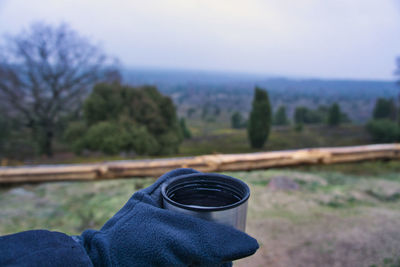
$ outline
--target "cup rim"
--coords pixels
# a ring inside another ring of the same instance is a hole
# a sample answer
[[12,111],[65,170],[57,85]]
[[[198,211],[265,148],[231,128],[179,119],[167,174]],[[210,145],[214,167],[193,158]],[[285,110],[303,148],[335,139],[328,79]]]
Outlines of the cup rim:
[[[212,173],[195,173],[191,174],[182,176],[174,178],[168,181],[163,183],[161,187],[161,192],[163,199],[172,205],[186,210],[198,211],[202,212],[215,211],[219,211],[231,209],[241,205],[246,202],[249,198],[250,194],[250,190],[247,184],[240,180],[236,178],[220,174]],[[199,182],[204,181],[202,182],[213,180],[217,182],[223,183],[222,181],[226,182],[235,183],[242,188],[244,192],[244,196],[240,200],[236,202],[231,204],[218,207],[197,206],[193,206],[182,204],[171,199],[167,194],[167,188],[171,183],[176,183],[180,180],[186,180],[195,179]]]

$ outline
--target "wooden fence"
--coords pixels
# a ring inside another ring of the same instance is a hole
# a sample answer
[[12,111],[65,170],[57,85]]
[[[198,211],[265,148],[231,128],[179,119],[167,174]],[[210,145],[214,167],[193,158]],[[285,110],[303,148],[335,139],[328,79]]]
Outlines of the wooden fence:
[[345,147],[304,149],[281,151],[240,154],[220,154],[166,159],[134,160],[108,162],[92,164],[60,165],[50,165],[15,167],[0,167],[0,184],[78,180],[92,180],[109,179],[125,177],[156,177],[170,170],[183,167],[192,168],[205,172],[232,171],[262,169],[277,167],[312,164],[329,164],[381,159],[400,159],[400,144],[380,144],[378,145],[372,145]]

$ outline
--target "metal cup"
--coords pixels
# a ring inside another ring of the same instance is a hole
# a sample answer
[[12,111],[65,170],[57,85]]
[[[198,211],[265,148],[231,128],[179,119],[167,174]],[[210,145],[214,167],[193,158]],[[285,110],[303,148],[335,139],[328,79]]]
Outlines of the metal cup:
[[163,198],[163,205],[165,209],[172,210],[230,226],[237,228],[238,230],[245,231],[248,201],[250,194],[250,188],[242,181],[233,177],[217,174],[195,173],[181,177],[178,177],[167,182],[162,185],[161,190]]

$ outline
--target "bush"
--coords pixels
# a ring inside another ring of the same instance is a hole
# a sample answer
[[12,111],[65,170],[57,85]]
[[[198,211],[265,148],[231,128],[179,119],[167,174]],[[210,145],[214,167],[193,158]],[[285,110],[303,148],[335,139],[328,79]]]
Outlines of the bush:
[[294,130],[297,132],[302,132],[304,128],[304,127],[303,123],[296,123],[294,127]]
[[234,129],[238,129],[243,128],[245,127],[245,123],[243,118],[241,114],[241,113],[236,111],[236,112],[233,113],[231,117],[231,127]]
[[117,124],[104,121],[106,122],[100,122],[90,127],[87,132],[85,136],[85,146],[89,149],[95,151],[101,151],[107,154],[116,154],[124,149],[124,145],[129,141],[127,139],[128,137],[125,131],[119,128]]
[[0,130],[1,128],[0,135],[0,156],[2,155],[5,149],[6,144],[9,138],[10,132],[11,132],[9,120],[4,114],[0,113]]
[[66,139],[71,145],[75,152],[79,152],[83,149],[88,149],[94,151],[100,151],[107,154],[115,154],[119,152],[133,152],[137,154],[149,154],[154,155],[175,153],[183,139],[183,133],[176,114],[176,111],[171,99],[160,94],[158,90],[154,87],[147,86],[140,88],[135,88],[114,83],[115,84],[99,84],[94,87],[92,92],[86,100],[84,104],[84,123],[76,124],[70,124],[66,134]]
[[322,113],[317,110],[312,110],[302,106],[298,106],[300,107],[296,107],[294,115],[294,120],[296,124],[313,124],[322,123],[324,120],[325,114]]
[[288,125],[289,123],[286,113],[286,111],[285,106],[280,106],[275,114],[274,119],[274,124],[277,125]]
[[64,133],[64,139],[70,146],[73,152],[77,153],[75,154],[80,154],[85,147],[85,141],[83,137],[85,136],[87,129],[86,125],[82,122],[70,122],[68,126]]
[[400,140],[400,129],[398,125],[394,122],[388,119],[381,119],[379,120],[371,120],[366,126],[367,131],[370,133],[374,142],[382,143],[395,142]]
[[181,142],[182,138],[179,134],[178,136],[174,131],[169,131],[158,137],[157,136],[158,145],[159,143],[159,148],[156,154],[159,154],[164,155],[177,153],[179,150],[179,145]]
[[373,112],[373,118],[377,120],[378,119],[386,119],[395,120],[396,118],[396,106],[394,100],[392,99],[378,98],[376,101],[375,106]]
[[126,151],[133,151],[138,154],[141,155],[147,154],[152,155],[156,154],[159,150],[159,144],[154,137],[150,134],[145,126],[139,126],[132,124],[126,124],[124,130],[123,128],[124,133],[125,143],[121,146],[121,150]]

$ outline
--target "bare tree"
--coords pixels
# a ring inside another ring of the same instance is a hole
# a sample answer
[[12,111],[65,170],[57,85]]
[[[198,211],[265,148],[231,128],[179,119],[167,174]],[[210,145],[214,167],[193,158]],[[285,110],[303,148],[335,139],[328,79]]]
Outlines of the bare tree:
[[33,138],[38,143],[41,153],[52,156],[52,143],[55,132],[55,128],[61,117],[80,108],[83,99],[94,84],[102,81],[119,79],[119,72],[112,66],[113,60],[106,56],[94,45],[64,24],[55,27],[39,23],[32,25],[28,31],[24,31],[17,35],[6,39],[5,45],[0,54],[0,104],[8,105],[15,115],[22,119],[24,124],[32,130]]

